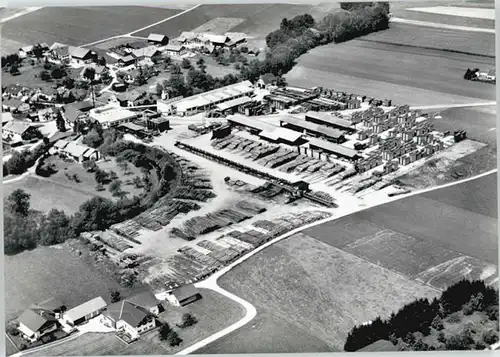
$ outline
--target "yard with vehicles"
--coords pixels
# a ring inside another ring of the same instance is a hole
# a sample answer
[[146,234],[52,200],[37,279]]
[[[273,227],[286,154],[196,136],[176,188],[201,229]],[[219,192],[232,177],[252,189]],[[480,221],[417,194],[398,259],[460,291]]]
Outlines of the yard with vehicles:
[[[201,289],[202,298],[182,308],[166,306],[166,311],[159,316],[160,320],[168,322],[169,326],[176,330],[179,336],[183,341],[179,346],[171,347],[168,342],[159,340],[159,330],[155,329],[142,335],[139,340],[128,345],[119,340],[114,333],[86,333],[76,338],[56,346],[46,348],[38,352],[31,353],[35,356],[57,356],[82,355],[86,356],[105,355],[157,355],[174,354],[182,349],[219,331],[237,321],[244,316],[243,308],[235,302],[211,290]],[[188,312],[198,321],[195,325],[183,328],[179,328],[175,325],[181,321],[182,314]]]
[[[387,316],[401,305],[418,297],[436,297],[437,289],[416,282],[303,234],[297,234],[260,252],[219,279],[220,286],[253,304],[257,310],[257,315],[271,316],[270,321],[294,325],[292,330],[307,331],[309,335],[303,335],[300,341],[311,338],[321,341],[317,346],[324,346],[319,350],[328,351],[342,350],[347,333],[353,326],[370,320],[379,315]],[[266,345],[266,352],[297,352],[290,347],[298,345],[296,333],[288,335],[288,329],[273,329],[263,328],[271,334],[270,339],[281,341],[274,350],[274,345]],[[232,347],[230,342],[232,335],[209,345],[206,352],[230,353],[231,349],[222,349],[223,346]],[[243,352],[265,352],[250,339],[244,341],[240,338],[241,344],[239,350]],[[237,341],[240,330],[233,333]]]
[[[105,6],[101,7],[45,7],[31,13],[19,17],[2,24],[2,37],[32,45],[43,41],[50,45],[56,42],[77,46],[109,37],[121,35],[164,19],[181,12],[181,10],[175,9],[159,8],[136,6]],[[146,37],[153,31],[148,31]]]
[[[463,69],[471,65],[477,67],[494,66],[494,59],[433,50],[405,47],[389,44],[368,42],[357,39],[344,43],[321,46],[300,57],[296,66],[285,76],[289,84],[305,87],[321,86],[330,88],[334,82],[334,89],[357,93],[363,93],[370,96],[391,98],[394,103],[407,103],[411,105],[429,105],[443,103],[468,103],[495,100],[495,87],[481,83],[470,83],[464,84]],[[352,53],[363,53],[362,56],[352,57]]]

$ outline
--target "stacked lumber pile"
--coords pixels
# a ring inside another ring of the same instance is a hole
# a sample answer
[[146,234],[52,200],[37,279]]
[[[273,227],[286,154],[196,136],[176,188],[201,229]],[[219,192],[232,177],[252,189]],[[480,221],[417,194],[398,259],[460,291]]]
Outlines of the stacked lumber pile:
[[321,201],[325,205],[331,207],[336,207],[335,200],[331,195],[325,192],[319,191],[313,191],[308,193],[306,197],[309,198],[316,198]]
[[274,184],[270,182],[266,182],[266,183],[250,191],[251,192],[265,198],[269,199],[277,196],[286,192],[283,188]]
[[110,228],[117,233],[122,235],[133,241],[134,241],[133,238],[135,238],[140,235],[139,232],[144,227],[141,227],[138,223],[133,220],[128,220],[128,221],[112,225]]
[[196,200],[194,201],[206,202],[210,199],[216,197],[215,193],[209,190],[203,189],[199,189],[195,187],[182,185],[183,186],[179,186],[174,195],[174,198],[181,199]]
[[193,261],[203,265],[207,268],[211,270],[218,270],[222,265],[220,262],[209,256],[205,254],[201,253],[194,249],[190,247],[182,247],[177,251]]
[[295,160],[286,164],[279,168],[280,171],[285,172],[290,172],[294,170],[299,166],[308,162],[312,160],[308,157],[303,155],[299,155]]
[[109,230],[103,232],[99,232],[95,237],[97,240],[102,242],[116,250],[120,252],[122,252],[126,250],[127,249],[132,248],[132,245],[128,244],[124,238],[116,234]]
[[254,249],[254,245],[241,241],[229,236],[230,235],[226,235],[220,237],[216,239],[216,241],[225,244],[230,245],[231,249],[235,250],[236,251],[240,254],[244,254],[249,251]]

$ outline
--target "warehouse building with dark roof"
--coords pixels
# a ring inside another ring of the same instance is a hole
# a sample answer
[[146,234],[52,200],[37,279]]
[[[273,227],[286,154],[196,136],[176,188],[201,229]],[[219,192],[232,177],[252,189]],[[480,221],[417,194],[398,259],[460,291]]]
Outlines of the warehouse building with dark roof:
[[346,159],[351,161],[355,161],[360,158],[360,156],[357,151],[344,146],[323,140],[313,138],[309,140],[309,145],[312,150],[318,150],[329,154],[333,154],[338,157]]
[[309,122],[330,127],[350,132],[355,132],[356,130],[352,122],[348,120],[340,118],[332,114],[327,113],[323,112],[318,112],[310,111],[305,114],[305,120]]
[[316,137],[320,137],[324,138],[329,141],[336,143],[342,143],[346,141],[343,131],[329,127],[312,123],[301,119],[290,116],[285,116],[280,119],[280,126],[303,133]]

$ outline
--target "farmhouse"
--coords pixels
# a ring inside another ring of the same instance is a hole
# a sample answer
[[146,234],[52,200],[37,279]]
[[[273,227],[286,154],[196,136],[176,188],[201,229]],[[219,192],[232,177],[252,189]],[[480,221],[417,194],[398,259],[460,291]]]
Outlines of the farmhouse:
[[170,56],[176,57],[180,57],[185,53],[185,49],[183,45],[179,43],[170,43],[166,46],[165,47],[165,53]]
[[39,132],[36,126],[30,122],[26,121],[14,120],[10,120],[2,129],[2,134],[12,135],[16,135],[22,137],[28,135],[35,135]]
[[29,308],[21,314],[17,320],[19,324],[18,330],[29,340],[33,342],[38,340],[42,337],[57,330],[59,325],[52,311],[39,308]]
[[18,54],[21,58],[25,58],[25,57],[33,55],[33,52],[34,46],[32,45],[28,46],[26,46],[19,49]]
[[118,58],[117,62],[119,66],[124,67],[131,65],[136,63],[136,57],[135,57],[131,54]]
[[54,145],[54,150],[61,155],[72,159],[80,163],[84,161],[91,160],[98,160],[100,156],[98,150],[94,149],[82,144],[78,144],[78,143],[74,141],[58,140]]
[[167,44],[169,40],[167,36],[159,34],[150,34],[148,37],[148,42],[151,43],[158,45],[165,45]]
[[201,295],[193,284],[188,284],[175,289],[167,294],[167,300],[175,306],[185,306],[197,300],[201,299]]
[[157,107],[158,111],[168,113],[174,110],[179,115],[183,116],[192,115],[212,108],[219,104],[238,98],[248,96],[254,93],[254,88],[250,81],[245,81],[230,85],[210,91],[179,100],[175,102],[159,100],[157,102]]
[[92,62],[95,58],[95,54],[91,50],[79,47],[69,46],[68,49],[69,55],[72,62],[76,64],[88,64]]
[[97,316],[106,308],[107,304],[102,297],[97,297],[70,310],[65,313],[64,317],[67,323],[71,326],[75,326],[84,323],[92,318]]
[[136,49],[131,52],[132,56],[135,57],[136,61],[142,64],[151,63],[153,59],[153,58],[157,57],[161,55],[161,53],[154,45],[146,47],[137,49]]
[[280,119],[280,126],[285,125],[286,128],[304,133],[313,136],[318,137],[322,137],[329,141],[336,143],[342,143],[346,141],[344,134],[342,131],[328,127],[316,124],[303,120],[290,116],[285,116]]
[[317,150],[331,154],[333,154],[339,157],[347,159],[351,161],[358,160],[359,156],[357,151],[344,146],[333,143],[323,140],[312,138],[308,140],[310,148],[314,150]]
[[90,111],[89,118],[99,122],[103,128],[107,128],[117,126],[124,123],[133,121],[138,118],[140,114],[124,108],[118,108],[111,106],[102,106],[104,107],[95,108]]
[[122,107],[132,107],[138,105],[139,100],[145,97],[147,94],[146,92],[134,91],[129,91],[122,94],[116,95],[116,98]]
[[261,75],[258,81],[257,82],[257,86],[262,89],[266,89],[268,90],[277,85],[277,78],[271,73],[266,73],[268,74]]
[[247,38],[246,34],[242,33],[232,32],[228,32],[223,35],[229,38],[229,41],[224,44],[228,47],[234,47],[242,43],[246,42],[246,38]]

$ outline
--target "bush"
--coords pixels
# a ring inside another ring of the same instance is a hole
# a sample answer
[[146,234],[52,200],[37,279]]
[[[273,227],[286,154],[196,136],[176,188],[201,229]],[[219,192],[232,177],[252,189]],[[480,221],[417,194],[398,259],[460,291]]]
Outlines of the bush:
[[440,331],[442,332],[439,332],[437,339],[439,342],[444,343],[446,342],[446,338],[445,337],[444,332]]
[[492,330],[488,330],[490,331],[486,331],[483,335],[483,340],[487,345],[491,345],[498,342],[499,341],[499,337],[497,332]]
[[182,328],[188,327],[193,325],[197,323],[197,322],[196,318],[189,313],[185,313],[182,317],[182,321],[181,322],[178,326]]
[[175,347],[175,346],[179,346],[183,341],[178,335],[176,331],[172,330],[171,330],[168,336],[168,341],[170,346]]
[[163,323],[160,328],[159,331],[159,336],[160,340],[167,340],[170,333],[172,331],[170,327],[167,323]]

